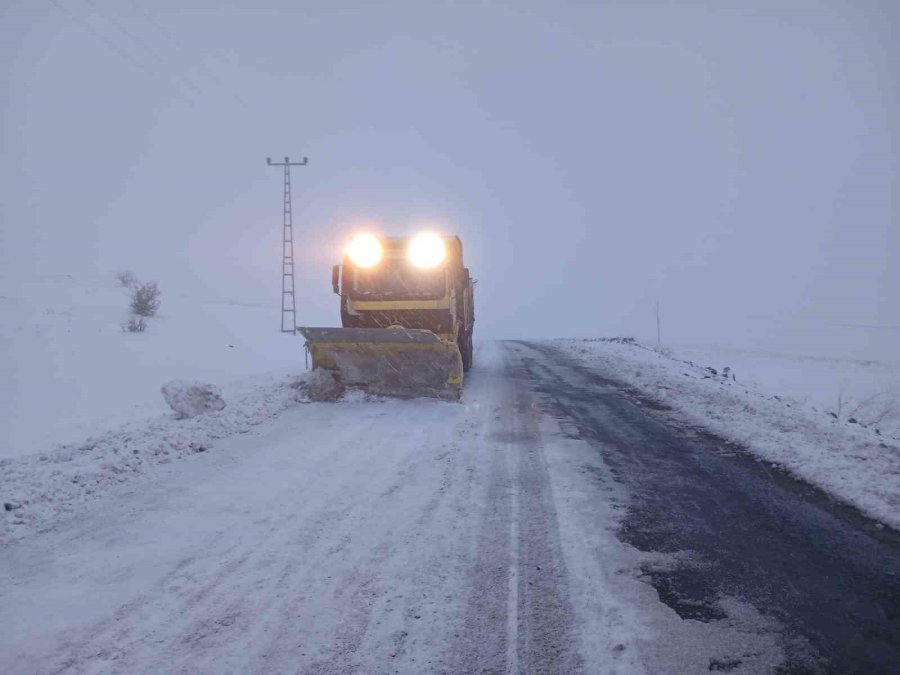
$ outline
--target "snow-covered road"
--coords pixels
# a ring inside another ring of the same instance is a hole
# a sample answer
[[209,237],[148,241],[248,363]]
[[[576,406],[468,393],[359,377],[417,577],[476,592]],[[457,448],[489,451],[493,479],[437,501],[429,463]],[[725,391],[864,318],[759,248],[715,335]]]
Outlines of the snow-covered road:
[[[621,532],[634,503],[633,485],[612,470],[604,449],[617,441],[585,433],[583,410],[570,416],[560,405],[558,382],[533,365],[547,355],[526,346],[483,346],[461,404],[426,401],[318,403],[289,408],[273,420],[174,463],[157,467],[146,480],[125,482],[43,532],[11,542],[3,551],[0,572],[0,673],[66,673],[519,673],[766,672],[810,646],[784,620],[723,585],[708,616],[686,619],[677,601],[643,580],[669,579],[675,594],[678,578],[664,571],[684,568],[690,551],[640,549]],[[634,414],[615,423],[651,424]]]
[[[508,670],[574,671],[585,656],[578,643],[586,634],[596,636],[587,647],[599,657],[627,664],[636,658],[628,625],[604,599],[603,581],[580,585],[574,602],[562,550],[561,533],[537,424],[541,421],[525,400],[515,401],[510,382],[498,376],[497,359],[473,376],[465,405],[427,401],[312,404],[291,409],[269,424],[216,445],[216,449],[158,469],[151,481],[122,486],[48,532],[8,547],[0,578],[0,672],[306,672],[310,673],[449,672]],[[579,563],[592,568],[589,540],[566,539]],[[573,603],[593,616],[585,626],[573,617]]]

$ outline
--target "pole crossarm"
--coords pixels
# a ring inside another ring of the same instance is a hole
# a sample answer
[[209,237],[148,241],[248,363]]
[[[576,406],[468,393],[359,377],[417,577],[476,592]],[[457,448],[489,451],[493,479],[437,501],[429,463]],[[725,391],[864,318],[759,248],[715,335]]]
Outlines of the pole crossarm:
[[290,162],[289,157],[285,157],[283,162],[272,162],[271,158],[266,157],[267,165],[272,166],[305,166],[308,162],[308,157],[303,157],[300,162]]

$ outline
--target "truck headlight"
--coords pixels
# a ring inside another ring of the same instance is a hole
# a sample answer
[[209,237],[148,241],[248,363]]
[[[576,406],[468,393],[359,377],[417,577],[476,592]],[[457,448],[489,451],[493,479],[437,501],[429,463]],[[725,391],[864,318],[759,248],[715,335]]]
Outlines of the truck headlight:
[[374,235],[368,234],[358,234],[351,240],[346,249],[346,254],[354,265],[363,268],[370,268],[376,265],[382,259],[383,253],[383,248],[380,242]]
[[446,256],[446,248],[443,239],[437,235],[432,233],[423,233],[415,237],[410,243],[407,252],[407,259],[415,266],[421,268],[434,268],[441,264],[444,260]]

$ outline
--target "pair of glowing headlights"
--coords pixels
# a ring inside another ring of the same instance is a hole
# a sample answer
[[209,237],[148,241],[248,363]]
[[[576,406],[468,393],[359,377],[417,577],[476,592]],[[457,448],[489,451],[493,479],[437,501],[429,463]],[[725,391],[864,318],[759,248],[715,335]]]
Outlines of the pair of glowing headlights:
[[[446,257],[446,247],[442,237],[432,233],[423,233],[413,238],[408,245],[406,253],[407,260],[416,267],[426,269],[434,268],[441,264]],[[384,255],[383,247],[378,238],[370,234],[359,234],[354,237],[346,248],[346,254],[354,265],[363,268],[371,268],[378,264]]]

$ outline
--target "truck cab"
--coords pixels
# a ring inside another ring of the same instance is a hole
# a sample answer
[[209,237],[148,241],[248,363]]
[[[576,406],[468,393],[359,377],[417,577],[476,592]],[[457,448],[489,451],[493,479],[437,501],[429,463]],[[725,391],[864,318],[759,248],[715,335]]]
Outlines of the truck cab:
[[364,242],[355,240],[348,246],[342,264],[334,266],[332,277],[333,291],[340,296],[342,326],[346,328],[386,328],[397,326],[409,329],[429,330],[444,340],[457,342],[465,371],[471,367],[473,358],[472,338],[474,323],[474,283],[463,261],[463,246],[459,237],[426,234],[415,237],[375,237],[369,234]]

